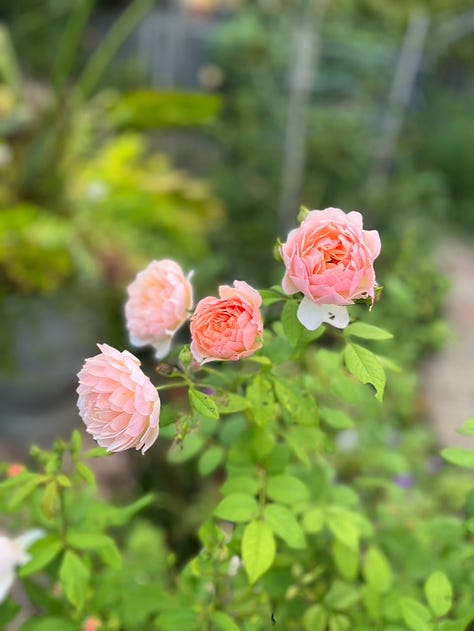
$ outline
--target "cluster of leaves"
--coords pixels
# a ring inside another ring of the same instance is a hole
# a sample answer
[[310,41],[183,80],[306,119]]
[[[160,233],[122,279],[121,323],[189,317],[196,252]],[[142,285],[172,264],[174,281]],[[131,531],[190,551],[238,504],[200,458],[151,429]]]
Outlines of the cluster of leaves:
[[[34,447],[30,453],[36,462],[36,472],[26,470],[0,483],[0,504],[4,521],[2,526],[11,530],[23,530],[28,523],[44,529],[44,536],[30,547],[31,558],[18,572],[31,606],[45,614],[38,622],[28,621],[23,625],[23,629],[54,629],[67,631],[75,629],[81,621],[92,578],[98,567],[107,566],[118,573],[122,565],[122,557],[113,538],[105,531],[129,522],[132,516],[153,499],[146,495],[131,505],[121,508],[109,505],[95,496],[96,484],[93,472],[86,463],[89,459],[104,455],[104,449],[94,448],[83,454],[80,432],[75,430],[69,443],[58,439],[50,453]],[[0,608],[0,622],[3,629],[17,614],[21,607],[9,599]]]
[[[142,520],[128,525],[125,534],[113,530],[128,523],[137,510],[161,499],[145,496],[126,508],[118,508],[96,498],[92,491],[94,479],[84,461],[103,452],[96,449],[82,455],[77,431],[68,445],[58,440],[52,452],[32,451],[42,470],[38,473],[26,472],[0,483],[0,502],[11,532],[33,525],[45,528],[46,536],[31,547],[31,561],[19,571],[19,577],[38,614],[24,624],[21,631],[39,631],[45,628],[66,631],[77,628],[88,615],[99,617],[105,630],[164,631],[178,628],[262,631],[275,621],[283,628],[316,631],[364,630],[368,625],[393,631],[464,631],[474,617],[471,595],[474,585],[471,499],[463,500],[473,481],[456,476],[457,496],[446,501],[453,480],[449,468],[436,477],[437,494],[425,492],[433,475],[423,461],[431,453],[425,435],[394,437],[401,406],[395,404],[406,385],[393,362],[378,350],[392,338],[389,332],[366,322],[355,321],[342,332],[326,326],[311,333],[302,327],[296,316],[297,303],[275,287],[261,292],[269,323],[261,351],[244,361],[194,369],[186,346],[158,371],[170,379],[160,389],[185,393],[162,407],[160,441],[170,441],[166,459],[171,467],[189,467],[188,474],[202,478],[202,498],[188,508],[199,513],[198,550],[180,566],[166,547],[161,529]],[[13,619],[18,609],[10,598],[0,608],[1,620]],[[466,452],[445,452],[446,459],[470,466],[473,461]],[[386,385],[385,368],[393,376]],[[386,389],[386,406],[379,405]],[[399,476],[412,479],[407,486]]]

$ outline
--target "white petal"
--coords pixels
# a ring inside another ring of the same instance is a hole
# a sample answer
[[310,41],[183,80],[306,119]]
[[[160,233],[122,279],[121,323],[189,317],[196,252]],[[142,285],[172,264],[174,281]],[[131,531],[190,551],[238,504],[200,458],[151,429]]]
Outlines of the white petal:
[[142,347],[148,344],[149,344],[149,342],[145,340],[138,338],[131,333],[129,335],[130,342],[132,346],[137,347]]
[[298,308],[297,316],[302,325],[309,330],[316,330],[323,322],[340,329],[345,328],[349,323],[349,314],[346,306],[322,304],[318,304],[304,297]]
[[6,599],[15,579],[15,574],[13,569],[9,569],[4,573],[0,577],[0,604]]
[[34,529],[24,533],[16,538],[15,541],[16,544],[23,553],[22,557],[19,561],[19,564],[25,564],[29,559],[29,555],[26,554],[26,550],[33,544],[46,536],[46,532],[41,529]]
[[315,330],[323,323],[325,314],[327,315],[326,305],[319,305],[305,297],[304,297],[298,308],[297,317],[302,325],[309,330]]
[[293,282],[289,277],[286,273],[282,281],[282,288],[284,292],[288,295],[291,295],[298,292],[299,291],[298,289]]
[[153,346],[155,350],[155,356],[157,359],[161,359],[165,357],[169,352],[171,347],[172,341],[172,336],[163,339],[158,341],[158,340],[153,342]]
[[322,305],[326,311],[326,315],[323,319],[323,321],[337,328],[342,329],[346,327],[349,323],[349,315],[348,310],[346,306],[332,305]]

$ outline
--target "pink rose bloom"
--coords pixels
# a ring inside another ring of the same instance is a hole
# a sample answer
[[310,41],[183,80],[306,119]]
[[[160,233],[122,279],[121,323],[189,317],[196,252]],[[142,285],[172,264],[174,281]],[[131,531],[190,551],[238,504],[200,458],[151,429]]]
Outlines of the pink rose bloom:
[[169,352],[173,336],[186,320],[192,307],[193,295],[189,274],[186,278],[181,268],[175,261],[165,259],[160,261],[153,261],[142,271],[138,273],[135,279],[128,288],[128,299],[125,305],[126,324],[129,332],[131,343],[136,347],[151,345],[156,349],[156,358],[163,358]]
[[260,311],[261,299],[260,294],[244,281],[235,281],[233,287],[225,285],[219,287],[219,298],[207,297],[199,302],[192,317],[190,326],[192,339],[191,351],[195,359],[201,364],[212,361],[233,361],[248,357],[257,351],[262,345],[263,324]]
[[133,447],[144,452],[154,443],[158,436],[159,428],[160,400],[156,389],[140,368],[140,361],[128,351],[121,352],[106,344],[99,344],[100,354],[85,360],[84,366],[79,373],[78,400],[79,411],[88,431],[100,446],[104,447],[110,452],[119,452]]
[[282,284],[283,289],[288,295],[301,291],[304,297],[298,308],[298,319],[308,330],[314,330],[324,321],[338,328],[345,328],[349,322],[347,306],[353,303],[355,299],[369,297],[374,300],[375,274],[372,264],[380,252],[381,245],[379,235],[376,230],[369,231],[363,230],[363,220],[360,212],[351,212],[347,214],[336,208],[328,208],[324,210],[314,210],[309,213],[299,227],[291,231],[286,242],[280,248],[286,271]]

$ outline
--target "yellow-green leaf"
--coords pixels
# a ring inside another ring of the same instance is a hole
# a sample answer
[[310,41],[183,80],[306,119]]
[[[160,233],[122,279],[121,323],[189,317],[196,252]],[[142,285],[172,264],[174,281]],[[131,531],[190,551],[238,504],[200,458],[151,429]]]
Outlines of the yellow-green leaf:
[[269,525],[262,521],[253,521],[246,526],[242,540],[242,556],[243,562],[250,584],[255,583],[273,564],[275,557],[276,547],[273,533]]

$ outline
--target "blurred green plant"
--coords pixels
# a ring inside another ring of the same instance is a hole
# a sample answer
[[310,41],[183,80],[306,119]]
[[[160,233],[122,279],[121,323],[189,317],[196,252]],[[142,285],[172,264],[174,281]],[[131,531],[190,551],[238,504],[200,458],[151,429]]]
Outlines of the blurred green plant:
[[[144,137],[127,132],[167,127],[209,125],[219,108],[219,99],[211,95],[178,93],[134,92],[124,95],[113,92],[93,96],[106,69],[123,42],[153,4],[153,0],[135,0],[128,5],[93,52],[84,61],[80,43],[95,1],[79,0],[60,15],[65,20],[49,82],[33,84],[23,77],[6,27],[0,29],[1,66],[0,73],[0,109],[3,113],[0,130],[0,206],[3,212],[0,227],[0,275],[6,280],[2,292],[51,292],[70,280],[105,283],[109,286],[121,287],[145,261],[165,256],[177,247],[183,252],[184,263],[192,265],[208,253],[208,236],[218,228],[222,219],[222,209],[206,184],[174,169],[167,158],[149,146]],[[216,258],[208,267],[210,275],[220,264]]]

